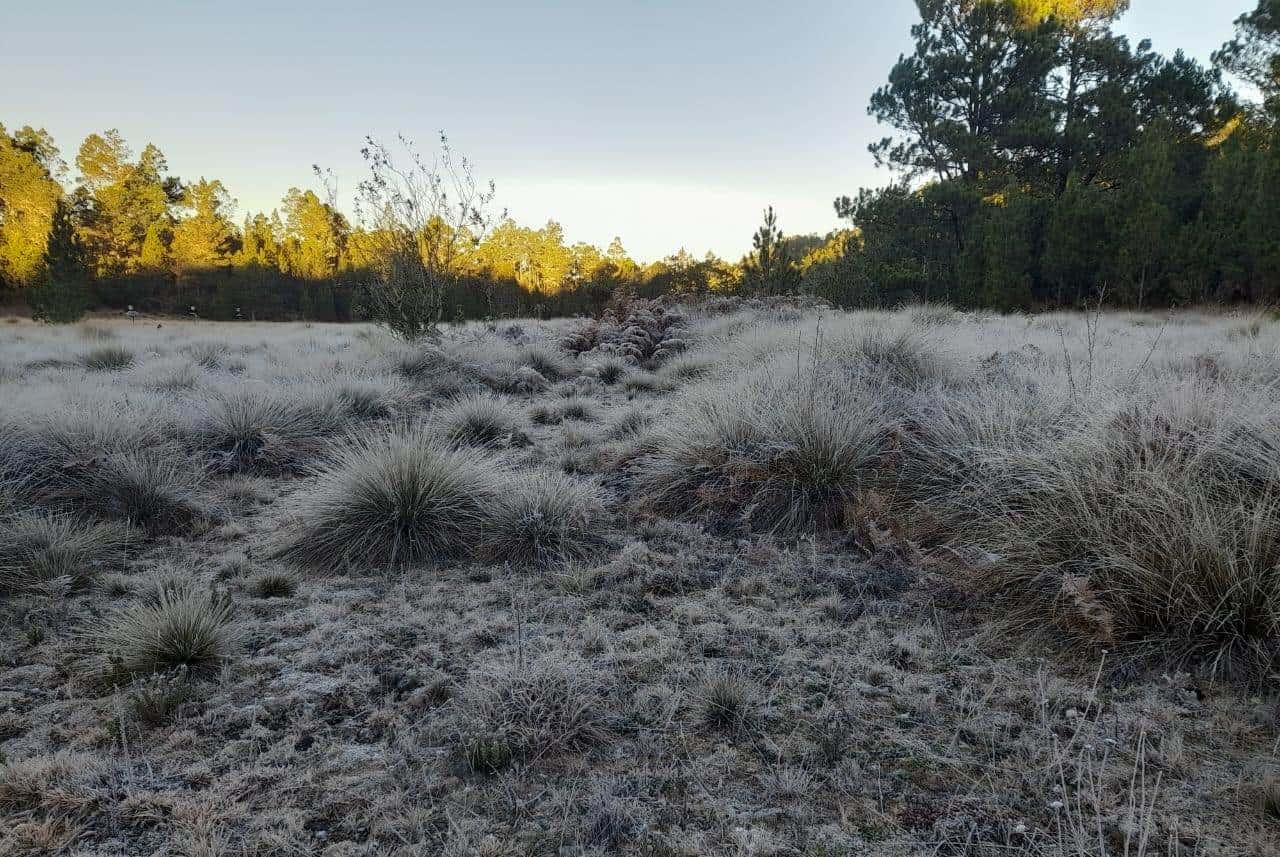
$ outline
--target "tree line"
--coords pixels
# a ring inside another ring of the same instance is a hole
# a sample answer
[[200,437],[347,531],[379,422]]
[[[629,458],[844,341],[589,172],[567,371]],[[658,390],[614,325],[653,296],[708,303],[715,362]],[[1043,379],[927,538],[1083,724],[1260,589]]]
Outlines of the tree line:
[[[1207,301],[1277,302],[1280,290],[1280,0],[1261,0],[1237,20],[1235,38],[1215,53],[1209,68],[1179,52],[1168,58],[1114,31],[1128,0],[916,0],[921,20],[911,30],[915,50],[897,60],[868,110],[892,132],[869,149],[895,176],[889,184],[836,199],[836,211],[849,225],[825,236],[785,236],[770,208],[743,259],[696,258],[684,250],[649,265],[634,261],[617,238],[606,248],[567,242],[557,222],[533,229],[506,218],[483,224],[424,221],[407,231],[385,225],[399,198],[384,185],[370,197],[380,209],[348,218],[331,194],[293,187],[275,210],[235,218],[235,201],[219,179],[182,180],[170,174],[163,152],[151,143],[135,154],[117,130],[88,135],[74,157],[75,178],[48,133],[27,126],[10,133],[0,124],[0,292],[19,296],[44,316],[75,314],[90,304],[178,314],[193,306],[209,318],[348,320],[360,316],[365,285],[387,281],[387,236],[407,235],[414,255],[449,247],[449,276],[431,310],[441,318],[592,313],[619,294],[812,293],[844,306],[875,306],[919,299],[1010,310],[1079,305],[1102,296],[1125,306],[1162,306]],[[1243,81],[1246,96],[1233,91],[1230,81]]]
[[[170,174],[162,151],[150,143],[136,155],[116,129],[87,136],[74,158],[75,180],[69,191],[64,185],[71,171],[47,132],[26,126],[10,134],[0,124],[0,291],[40,303],[42,289],[59,286],[57,298],[143,312],[186,313],[193,305],[204,318],[349,320],[357,314],[360,288],[370,277],[379,251],[378,228],[352,222],[325,192],[291,187],[276,209],[235,219],[235,203],[222,180],[202,178],[186,182]],[[567,241],[558,222],[532,229],[505,218],[479,240],[468,244],[457,285],[444,297],[444,318],[591,312],[621,288],[652,295],[674,290],[731,288],[737,267],[711,255],[697,260],[685,250],[647,266],[634,261],[617,237],[607,248]]]
[[[1007,309],[1078,305],[1100,299],[1140,308],[1217,301],[1276,303],[1280,295],[1280,0],[1263,0],[1236,21],[1236,34],[1205,67],[1180,52],[1168,58],[1115,32],[1114,25],[1129,4],[1124,0],[917,0],[921,21],[911,29],[916,49],[898,60],[868,110],[893,133],[869,147],[879,163],[894,170],[895,182],[836,200],[837,212],[853,224],[855,237],[812,287],[842,304],[890,303],[911,298]],[[1244,81],[1248,99],[1231,91],[1231,79]]]

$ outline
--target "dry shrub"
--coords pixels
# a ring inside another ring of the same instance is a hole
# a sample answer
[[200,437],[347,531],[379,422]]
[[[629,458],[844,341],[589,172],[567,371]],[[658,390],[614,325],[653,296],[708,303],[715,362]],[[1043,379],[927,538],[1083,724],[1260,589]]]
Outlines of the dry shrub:
[[757,532],[797,533],[836,524],[845,506],[876,483],[896,426],[867,391],[820,368],[811,373],[783,375],[761,372],[737,381],[702,385],[681,398],[675,412],[643,438],[644,453],[635,469],[637,497],[644,506],[679,515],[708,516],[719,523]]
[[465,556],[474,550],[488,525],[500,481],[493,462],[475,451],[446,448],[425,429],[417,428],[402,432],[350,439],[339,447],[330,459],[315,468],[316,484],[302,495],[295,510],[299,525],[279,554],[294,562],[326,570],[339,570],[354,566],[392,567],[435,562]]
[[596,486],[554,471],[515,474],[501,493],[494,507],[483,554],[492,561],[544,565],[587,558],[602,544],[605,516],[602,494]]
[[163,581],[144,596],[107,616],[90,633],[94,648],[104,660],[104,680],[111,684],[120,684],[140,676],[182,669],[192,676],[209,676],[233,655],[238,638],[231,602],[194,579],[173,577]]
[[616,302],[597,320],[589,321],[575,329],[562,339],[560,346],[573,355],[591,352],[623,358],[636,362],[651,360],[658,362],[685,349],[687,345],[679,336],[683,319],[678,313],[669,311],[658,301],[625,298]]
[[117,523],[85,523],[71,516],[28,512],[0,519],[0,591],[10,592],[27,590],[42,583],[66,578],[74,585],[82,585],[100,572],[119,564],[132,536],[129,528]]
[[459,743],[465,760],[480,770],[501,767],[496,763],[516,758],[532,761],[558,752],[583,750],[601,741],[607,732],[606,683],[599,670],[577,656],[561,652],[539,655],[521,667],[495,667],[474,673],[455,698],[453,712],[458,725]]

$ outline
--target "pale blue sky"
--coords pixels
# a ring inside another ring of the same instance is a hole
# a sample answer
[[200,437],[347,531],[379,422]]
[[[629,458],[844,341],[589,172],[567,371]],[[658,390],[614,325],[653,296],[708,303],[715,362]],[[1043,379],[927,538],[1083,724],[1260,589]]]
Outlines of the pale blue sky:
[[[528,226],[558,219],[570,239],[605,244],[617,233],[636,257],[652,260],[681,247],[736,257],[745,251],[764,205],[774,204],[786,232],[825,232],[838,226],[831,199],[888,178],[873,166],[865,145],[885,133],[865,114],[868,98],[909,43],[908,29],[917,16],[912,0],[792,0],[788,2],[693,0],[523,2],[402,0],[214,3],[147,0],[0,2],[0,123],[47,127],[70,162],[86,133],[117,126],[136,150],[153,141],[165,152],[175,175],[221,177],[245,211],[272,208],[289,186],[314,186],[310,164],[332,166],[348,189],[359,177],[358,148],[365,133],[389,139],[402,131],[428,146],[441,127],[498,187],[498,202]],[[1231,34],[1231,23],[1253,0],[1136,0],[1120,28],[1170,53],[1180,47],[1203,60]]]

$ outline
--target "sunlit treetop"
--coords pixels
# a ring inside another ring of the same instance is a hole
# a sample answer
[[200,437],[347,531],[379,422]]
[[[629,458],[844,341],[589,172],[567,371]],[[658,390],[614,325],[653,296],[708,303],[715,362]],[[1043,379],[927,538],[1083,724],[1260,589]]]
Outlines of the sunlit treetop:
[[1070,26],[1093,22],[1113,20],[1125,12],[1129,6],[1129,0],[1011,0],[1019,18],[1027,25],[1038,24],[1051,18],[1063,24]]

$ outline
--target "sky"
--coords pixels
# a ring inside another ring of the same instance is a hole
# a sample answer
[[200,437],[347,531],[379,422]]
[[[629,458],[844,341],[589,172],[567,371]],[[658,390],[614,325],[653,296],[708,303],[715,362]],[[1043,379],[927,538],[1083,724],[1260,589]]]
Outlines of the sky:
[[[764,206],[773,204],[785,233],[825,233],[840,226],[831,201],[891,177],[875,167],[866,145],[889,132],[866,115],[867,102],[899,55],[910,50],[909,28],[917,16],[913,0],[734,0],[527,0],[523,2],[403,0],[205,3],[194,0],[57,0],[41,3],[0,1],[0,121],[11,129],[27,124],[48,129],[70,163],[85,134],[117,127],[135,150],[152,141],[166,154],[171,172],[185,179],[220,178],[238,201],[238,213],[272,209],[290,186],[319,188],[311,164],[334,170],[344,199],[361,176],[359,149],[365,134],[388,141],[403,133],[429,151],[441,129],[475,164],[477,176],[497,183],[497,205],[525,226],[560,221],[567,239],[605,246],[617,234],[635,258],[650,261],[684,248],[735,259],[747,250]],[[1119,28],[1169,54],[1179,48],[1204,60],[1231,35],[1233,22],[1254,0],[1135,0]]]

